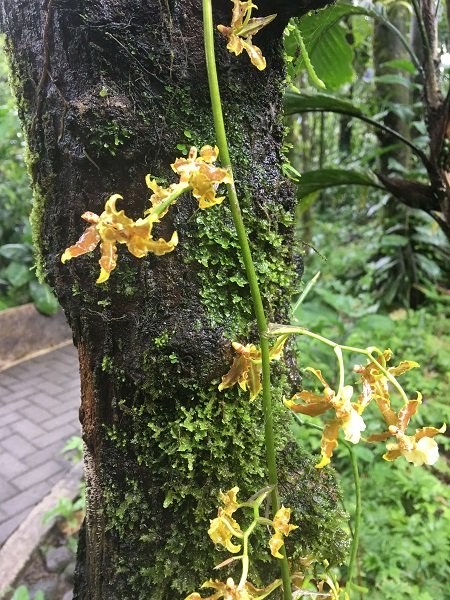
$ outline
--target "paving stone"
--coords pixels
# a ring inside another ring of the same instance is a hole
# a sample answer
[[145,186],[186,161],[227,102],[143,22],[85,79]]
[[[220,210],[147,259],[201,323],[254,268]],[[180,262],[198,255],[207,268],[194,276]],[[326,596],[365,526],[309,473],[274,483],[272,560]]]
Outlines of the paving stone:
[[61,465],[67,465],[67,461],[66,461],[61,453],[61,451],[66,442],[61,440],[53,444],[36,451],[32,454],[23,458],[23,462],[29,467],[36,467],[41,465],[45,463],[50,460],[54,460],[60,462]]
[[66,425],[62,427],[55,431],[46,433],[43,435],[33,440],[33,444],[34,444],[40,448],[43,448],[52,444],[55,442],[68,439],[73,434],[76,429],[74,425]]
[[52,374],[51,381],[56,384],[60,385],[64,390],[66,385],[70,385],[75,375],[77,375],[78,369],[75,373],[63,371],[65,372],[57,372],[53,371]]
[[18,379],[14,377],[10,372],[13,369],[9,369],[7,373],[4,371],[0,373],[0,380],[3,386],[9,386],[10,385],[18,382]]
[[40,384],[42,383],[42,379],[40,375],[38,376],[36,376],[22,380],[8,386],[12,392],[18,392],[32,390]]
[[52,414],[50,412],[39,406],[31,405],[21,410],[21,414],[22,414],[24,418],[29,419],[35,423],[41,423],[45,425],[46,421],[52,418]]
[[21,395],[21,399],[17,401],[9,399],[10,400],[1,403],[0,410],[0,418],[12,412],[16,411],[29,405],[29,402],[25,399],[23,399],[23,395]]
[[28,506],[26,509],[10,517],[6,520],[0,523],[0,545],[2,545],[6,540],[24,520],[28,514],[30,509]]
[[80,385],[77,352],[75,348],[66,346],[17,365],[0,374],[0,546],[19,525],[34,505],[44,497],[61,477],[62,473],[70,469],[70,463],[61,454],[61,450],[72,435],[80,433],[79,415]]
[[0,471],[1,477],[8,481],[19,475],[28,469],[27,468],[26,465],[9,452],[0,452]]
[[14,411],[8,413],[3,416],[0,416],[0,427],[6,426],[11,424],[22,419],[23,417],[18,412]]
[[28,471],[22,475],[13,479],[12,482],[16,487],[23,491],[40,482],[44,482],[54,474],[61,471],[63,467],[57,462],[52,460]]
[[51,396],[64,392],[64,387],[56,384],[51,381],[51,377],[47,378],[42,378],[36,387],[38,389]]
[[12,454],[17,458],[20,459],[35,452],[36,448],[21,436],[17,434],[14,434],[7,438],[0,441],[0,446]]
[[49,431],[56,429],[63,425],[77,423],[78,419],[77,411],[69,410],[58,416],[51,419],[47,421],[43,422],[44,427]]
[[23,436],[25,439],[30,440],[34,439],[42,435],[45,430],[28,420],[24,419],[16,422],[11,425],[12,429]]
[[0,428],[0,440],[1,440],[11,435],[12,434],[12,430],[11,429],[9,426],[3,426],[1,427]]
[[[11,390],[3,385],[0,385],[0,398],[5,397],[7,397],[11,392]],[[1,382],[1,378],[0,376],[0,380]]]
[[31,398],[33,404],[43,407],[44,409],[48,408],[51,409],[51,407],[57,406],[61,403],[57,399],[53,398],[46,394],[41,391],[33,394]]
[[18,489],[13,485],[9,482],[5,480],[2,478],[0,478],[0,502],[6,501],[7,500],[13,496],[18,493]]
[[42,499],[50,490],[46,482],[44,481],[24,491],[17,494],[11,498],[4,502],[2,502],[2,511],[7,514],[9,518],[13,517],[15,514],[30,508]]

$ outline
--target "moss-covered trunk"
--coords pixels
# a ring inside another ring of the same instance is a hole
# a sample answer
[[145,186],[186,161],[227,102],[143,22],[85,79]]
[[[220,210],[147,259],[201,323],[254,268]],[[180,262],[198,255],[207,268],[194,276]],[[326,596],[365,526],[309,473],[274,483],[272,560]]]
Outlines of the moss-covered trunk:
[[[2,19],[10,53],[13,83],[29,145],[29,165],[35,196],[33,227],[40,255],[40,268],[55,289],[68,318],[79,351],[82,388],[81,419],[86,450],[87,518],[80,545],[75,597],[82,600],[173,599],[196,589],[224,554],[214,551],[206,533],[220,489],[239,484],[243,498],[265,484],[263,425],[259,403],[249,404],[246,394],[236,389],[221,394],[216,387],[232,359],[230,339],[255,341],[254,318],[227,203],[203,212],[189,196],[181,198],[156,232],[167,239],[176,227],[181,241],[173,254],[136,259],[120,247],[118,266],[106,284],[97,285],[98,257],[90,253],[62,266],[61,252],[76,241],[85,227],[79,216],[87,210],[100,213],[109,194],[120,193],[124,197],[121,208],[136,219],[148,205],[147,173],[175,182],[170,163],[189,145],[215,144],[202,46],[201,0],[46,0],[2,0]],[[224,37],[217,44],[225,114],[234,158],[239,192],[270,320],[284,319],[292,289],[298,283],[293,258],[292,228],[294,192],[280,174],[282,57],[280,36],[289,14],[301,14],[314,3],[259,1],[260,16],[279,10],[279,19],[257,37],[269,64],[263,73],[250,66],[247,55],[235,58],[226,51]],[[308,461],[293,474],[285,465],[286,494],[302,509],[299,550],[305,552],[342,542],[332,511],[337,497],[327,474],[316,474]],[[216,23],[229,23],[232,4],[227,0],[215,1]],[[289,442],[286,420],[281,408],[275,410],[277,422],[283,424],[280,449]],[[289,451],[284,465],[298,462],[297,450]],[[279,406],[283,384],[279,383],[275,398]],[[292,490],[301,485],[301,496],[295,501]]]

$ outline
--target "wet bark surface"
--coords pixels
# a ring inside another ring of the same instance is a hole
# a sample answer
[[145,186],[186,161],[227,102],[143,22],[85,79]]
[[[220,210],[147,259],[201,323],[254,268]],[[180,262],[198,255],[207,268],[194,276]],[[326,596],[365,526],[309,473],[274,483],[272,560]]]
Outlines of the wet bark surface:
[[[120,246],[118,266],[106,284],[96,285],[99,255],[90,254],[61,265],[60,258],[65,248],[76,241],[86,226],[79,216],[87,210],[101,214],[106,199],[114,192],[124,195],[120,207],[137,219],[148,206],[149,191],[144,184],[147,172],[167,183],[176,181],[169,165],[190,145],[214,144],[203,48],[200,0],[144,0],[3,0],[1,18],[11,59],[12,79],[29,147],[29,165],[35,197],[33,224],[43,272],[54,287],[68,318],[79,353],[82,385],[81,419],[86,450],[87,518],[80,544],[75,599],[181,598],[209,576],[211,566],[224,558],[214,551],[206,533],[219,490],[239,483],[244,497],[265,484],[262,415],[241,391],[217,392],[217,385],[233,359],[229,340],[255,341],[255,325],[230,213],[225,204],[203,213],[189,196],[182,197],[156,230],[156,235],[169,239],[175,228],[181,241],[173,254],[136,259]],[[259,16],[278,11],[280,17],[257,38],[269,65],[263,73],[250,66],[247,55],[235,58],[225,50],[226,40],[217,33],[217,49],[224,110],[236,169],[236,181],[264,293],[269,319],[284,320],[296,277],[292,232],[294,192],[280,173],[283,128],[280,119],[283,72],[281,34],[289,16],[301,14],[325,2],[259,2]],[[321,529],[337,498],[329,476],[321,474],[316,487],[325,486]],[[227,1],[216,1],[214,22],[229,24],[231,4]],[[286,419],[281,408],[275,409],[277,422],[285,424],[279,442],[280,450],[288,439]],[[286,377],[274,395],[279,403]],[[301,550],[319,542],[313,536]],[[312,472],[296,486],[318,476]],[[265,577],[255,572],[255,581]]]

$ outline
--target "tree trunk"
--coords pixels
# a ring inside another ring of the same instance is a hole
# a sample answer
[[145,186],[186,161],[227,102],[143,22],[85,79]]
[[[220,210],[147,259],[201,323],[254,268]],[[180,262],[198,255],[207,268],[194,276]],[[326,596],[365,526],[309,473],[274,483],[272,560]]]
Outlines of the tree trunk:
[[[226,204],[203,211],[186,195],[160,224],[155,236],[168,239],[175,228],[181,241],[175,251],[162,257],[150,256],[140,260],[120,248],[118,265],[107,283],[97,286],[98,259],[91,253],[62,266],[61,253],[78,239],[85,226],[79,217],[84,211],[102,212],[105,200],[114,192],[124,195],[120,208],[135,219],[148,207],[147,173],[175,182],[170,165],[188,145],[215,144],[204,58],[200,0],[46,0],[2,0],[2,26],[7,35],[13,82],[29,147],[29,166],[35,198],[32,222],[39,253],[39,268],[55,289],[68,318],[79,353],[82,396],[80,415],[85,445],[87,517],[80,539],[75,598],[84,600],[173,599],[195,590],[224,557],[207,538],[208,520],[214,516],[218,490],[240,485],[242,499],[266,484],[261,403],[250,404],[242,390],[217,391],[218,382],[233,360],[230,340],[255,341],[255,322],[231,217]],[[259,17],[278,10],[278,19],[257,37],[269,64],[262,73],[251,66],[246,55],[236,58],[227,52],[225,37],[216,36],[224,109],[236,172],[236,181],[270,320],[285,320],[290,298],[298,283],[295,274],[292,237],[294,194],[280,173],[282,62],[281,34],[288,17],[326,3],[273,2],[259,1]],[[301,526],[297,540],[299,551],[337,560],[343,539],[335,512],[337,496],[331,476],[317,471],[292,447],[281,464],[290,483],[282,488],[282,495],[294,503]],[[289,441],[288,422],[280,401],[287,382],[286,371],[274,388],[280,452]],[[215,22],[229,24],[232,5],[228,0],[215,1]],[[255,583],[271,576],[265,549],[256,550],[263,566],[253,574]]]
[[[388,61],[397,60],[409,60],[409,56],[398,36],[381,21],[375,20],[374,25],[374,36],[373,49],[375,72],[376,76],[393,75],[407,77],[406,73],[398,68],[387,65]],[[383,123],[407,138],[410,137],[409,125],[400,111],[402,105],[406,109],[411,103],[410,89],[400,83],[385,83],[377,82],[375,86],[377,97],[383,99],[384,107],[395,107],[397,110],[389,110],[383,119]],[[411,155],[410,148],[398,142],[396,138],[384,132],[378,132],[381,146],[386,149],[391,148],[380,156],[381,169],[384,175],[397,170],[390,165],[390,159],[394,160],[405,168],[409,165]],[[390,6],[388,13],[388,17],[391,23],[407,38],[410,19],[409,9],[401,5]]]

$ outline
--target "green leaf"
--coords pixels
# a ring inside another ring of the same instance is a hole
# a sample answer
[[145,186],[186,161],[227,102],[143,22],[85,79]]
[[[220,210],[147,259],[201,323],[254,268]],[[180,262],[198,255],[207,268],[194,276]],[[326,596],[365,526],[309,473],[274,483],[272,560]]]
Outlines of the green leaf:
[[19,261],[24,259],[30,256],[30,249],[27,245],[23,244],[5,244],[0,247],[0,256],[1,256],[7,259]]
[[383,66],[391,68],[405,71],[411,74],[416,74],[416,68],[410,60],[406,59],[394,59],[384,62]]
[[301,202],[299,203],[298,212],[298,216],[301,217],[308,209],[312,207],[312,206],[319,196],[319,191],[315,192],[307,195],[301,198]]
[[305,92],[299,92],[292,90],[287,90],[284,96],[284,108],[287,115],[318,110],[321,111],[340,112],[358,117],[364,114],[361,109],[354,105],[349,100],[345,100],[332,95],[321,93],[310,94]]
[[303,174],[301,179],[297,187],[299,200],[315,192],[332,187],[344,185],[361,185],[375,187],[383,189],[374,175],[370,171],[364,172],[360,172],[355,170],[333,169],[329,168],[312,171]]
[[42,284],[37,281],[31,281],[29,286],[30,290],[30,294],[38,311],[46,315],[53,315],[58,311],[59,307],[58,301],[47,284]]
[[392,335],[395,331],[396,326],[394,321],[390,318],[388,316],[376,314],[368,314],[370,315],[365,315],[359,319],[358,324],[359,329],[370,331],[379,337],[376,338],[379,339],[383,336],[388,340],[388,336]]
[[45,597],[43,592],[42,591],[42,590],[37,591],[37,592],[34,597],[34,600],[45,600]]
[[29,600],[29,595],[27,587],[23,585],[22,585],[16,589],[13,595],[11,600]]
[[[353,80],[355,75],[353,67],[353,50],[346,38],[346,29],[339,21],[346,15],[348,10],[346,6],[334,6],[317,12],[306,15],[296,22],[303,38],[307,52],[316,72],[318,77],[324,82],[327,88],[336,89]],[[306,67],[303,58],[299,57],[294,68],[298,72]],[[295,34],[294,39],[291,43],[295,43]]]
[[33,278],[33,274],[30,270],[29,267],[21,263],[13,261],[4,269],[3,274],[9,282],[14,288],[18,288],[24,285],[28,282]]
[[409,80],[401,75],[391,74],[385,74],[375,77],[374,76],[374,81],[384,84],[398,85],[402,85],[409,89],[411,84]]

